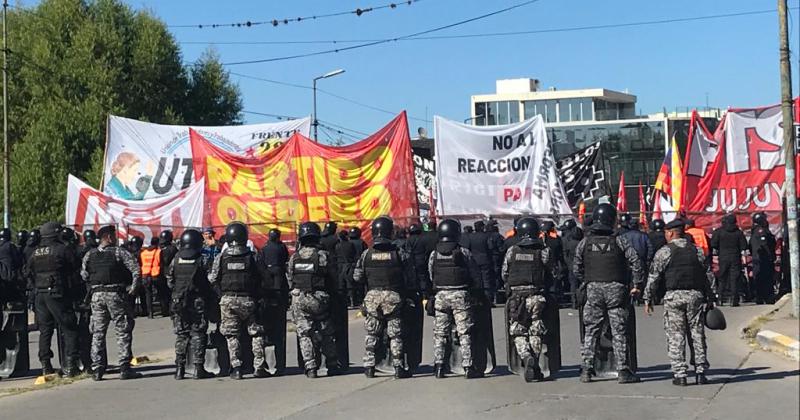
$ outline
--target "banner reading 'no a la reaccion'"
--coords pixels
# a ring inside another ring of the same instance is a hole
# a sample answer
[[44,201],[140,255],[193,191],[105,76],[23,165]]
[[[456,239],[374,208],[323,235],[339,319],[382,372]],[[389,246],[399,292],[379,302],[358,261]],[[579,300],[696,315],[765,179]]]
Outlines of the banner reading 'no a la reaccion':
[[543,121],[540,116],[516,124],[496,126],[470,126],[436,116],[434,120],[437,179],[437,213],[445,215],[502,214],[514,214],[563,215],[572,213],[557,172],[555,162],[546,137]]
[[359,142],[343,147],[325,146],[297,133],[282,145],[262,156],[250,157],[226,152],[210,143],[199,133],[192,130],[190,134],[195,177],[206,177],[206,225],[223,226],[232,221],[240,221],[250,225],[250,234],[256,245],[264,242],[270,228],[279,227],[290,239],[295,234],[292,222],[311,221],[336,221],[368,231],[369,221],[384,214],[402,220],[418,215],[416,191],[406,116],[403,112],[375,134]]

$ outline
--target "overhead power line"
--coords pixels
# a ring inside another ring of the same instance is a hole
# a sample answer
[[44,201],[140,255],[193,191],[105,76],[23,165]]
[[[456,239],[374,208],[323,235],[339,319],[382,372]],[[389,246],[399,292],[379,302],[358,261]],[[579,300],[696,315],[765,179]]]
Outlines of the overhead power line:
[[369,47],[432,33],[459,26],[487,18],[538,2],[540,0],[529,0],[508,7],[445,25],[413,33],[392,38],[383,39],[345,47],[300,54],[262,59],[240,61],[236,62],[222,63],[227,66],[262,63],[280,61],[335,53]]
[[249,20],[229,23],[184,24],[174,25],[168,25],[168,27],[175,28],[194,28],[198,29],[217,28],[250,28],[256,26],[271,26],[275,27],[292,23],[297,23],[314,20],[350,15],[354,15],[359,17],[370,12],[386,9],[395,9],[399,6],[409,6],[422,0],[406,0],[381,5],[323,14],[294,17],[275,18],[268,20],[253,21]]

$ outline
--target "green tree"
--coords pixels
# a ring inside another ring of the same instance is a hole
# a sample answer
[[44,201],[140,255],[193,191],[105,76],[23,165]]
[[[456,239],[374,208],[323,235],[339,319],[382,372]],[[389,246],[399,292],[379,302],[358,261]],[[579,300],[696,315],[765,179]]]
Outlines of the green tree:
[[242,106],[238,87],[231,83],[216,54],[209,52],[192,65],[183,65],[179,47],[163,22],[145,11],[135,11],[118,0],[44,0],[35,7],[28,9],[10,9],[8,21],[9,67],[9,139],[11,143],[12,217],[15,226],[28,228],[49,220],[63,220],[67,175],[71,173],[96,186],[101,182],[107,116],[111,114],[166,124],[224,125],[240,122]]

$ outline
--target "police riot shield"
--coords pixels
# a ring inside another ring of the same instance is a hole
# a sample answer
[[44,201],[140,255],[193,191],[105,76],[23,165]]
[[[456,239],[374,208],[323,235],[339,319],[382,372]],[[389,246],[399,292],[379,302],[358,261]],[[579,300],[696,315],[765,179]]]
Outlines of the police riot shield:
[[[422,296],[416,295],[408,299],[402,308],[402,333],[405,363],[405,367],[411,372],[415,371],[421,363],[422,356],[423,342],[424,309],[422,303]],[[390,374],[394,374],[394,367],[390,355],[390,345],[388,335],[385,328],[384,329],[381,340],[377,345],[375,351],[376,364],[375,367],[377,371]]]
[[284,292],[283,296],[271,296],[265,299],[262,309],[261,321],[265,331],[265,356],[268,372],[273,375],[282,375],[286,367],[286,340],[287,310],[287,300]]
[[[206,371],[215,375],[219,375],[223,370],[226,375],[230,369],[230,362],[227,350],[227,343],[224,337],[219,333],[218,325],[214,324],[209,326],[209,331],[206,338],[204,367]],[[185,372],[192,376],[196,375],[194,353],[191,347],[191,341],[190,339],[186,353],[186,359]]]
[[[596,342],[594,367],[597,377],[602,378],[614,378],[618,376],[617,365],[617,361],[613,351],[613,339],[610,325],[607,314],[602,321],[600,332],[600,336]],[[626,337],[628,352],[627,356],[629,369],[635,373],[638,367],[636,333],[636,326],[635,305],[632,299],[628,304],[628,320],[626,333]],[[585,327],[583,321],[583,304],[579,309],[579,322],[581,341],[583,344],[585,333]]]
[[30,368],[28,331],[27,327],[28,321],[28,314],[25,302],[8,302],[5,306],[0,314],[0,377],[5,378],[26,375]]
[[[559,302],[553,295],[549,294],[545,296],[547,302],[542,315],[546,330],[546,333],[542,341],[542,352],[538,359],[538,363],[541,371],[545,378],[550,378],[560,371],[561,363],[560,323]],[[513,373],[518,374],[524,374],[524,369],[523,362],[520,358],[517,352],[512,338],[509,333],[509,329],[511,321],[511,316],[510,312],[511,306],[507,303],[505,310],[505,323],[504,328],[506,336],[507,350],[507,358],[509,370]]]
[[[493,333],[492,322],[492,306],[486,301],[481,301],[474,308],[474,326],[471,332],[473,367],[477,370],[488,374],[492,372],[496,365],[496,356]],[[446,355],[449,362],[450,371],[455,374],[462,375],[465,373],[462,364],[461,350],[457,331],[453,328],[450,335],[448,350]]]

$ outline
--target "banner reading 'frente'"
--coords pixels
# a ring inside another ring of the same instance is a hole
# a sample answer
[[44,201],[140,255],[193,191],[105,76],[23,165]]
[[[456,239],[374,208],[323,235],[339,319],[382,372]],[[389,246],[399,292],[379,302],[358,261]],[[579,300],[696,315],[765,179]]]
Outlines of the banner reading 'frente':
[[370,220],[382,215],[388,215],[396,219],[398,224],[419,214],[406,116],[404,111],[375,134],[359,142],[341,147],[325,146],[297,133],[279,147],[261,156],[249,157],[227,152],[206,141],[201,134],[192,130],[190,134],[195,177],[205,177],[206,208],[205,213],[206,225],[223,226],[233,221],[240,221],[250,225],[250,237],[259,246],[265,242],[269,229],[280,228],[286,241],[295,237],[295,223],[305,221],[337,221],[342,226],[359,226],[367,235]]
[[544,124],[540,116],[515,124],[496,126],[470,126],[436,116],[434,120],[437,180],[437,213],[444,215],[503,214],[572,215],[565,192],[556,170],[556,164],[547,141]]

